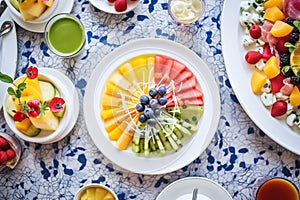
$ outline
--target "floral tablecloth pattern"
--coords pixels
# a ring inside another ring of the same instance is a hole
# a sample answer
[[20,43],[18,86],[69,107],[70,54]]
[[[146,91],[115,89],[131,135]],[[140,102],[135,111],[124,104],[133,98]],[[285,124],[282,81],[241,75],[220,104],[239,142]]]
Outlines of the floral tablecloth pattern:
[[[191,26],[179,26],[173,23],[167,11],[167,2],[163,0],[142,0],[136,9],[126,14],[118,15],[107,14],[93,7],[88,0],[76,0],[72,11],[84,24],[87,37],[85,49],[80,56],[69,59],[63,59],[53,55],[47,48],[43,34],[29,32],[20,27],[17,28],[18,44],[18,63],[16,77],[21,76],[29,65],[53,68],[63,72],[75,85],[80,98],[80,112],[76,125],[67,137],[57,143],[46,145],[35,144],[21,141],[23,148],[22,160],[14,170],[9,170],[0,173],[0,199],[32,199],[72,199],[79,188],[88,183],[99,183],[107,185],[116,192],[120,200],[126,199],[143,200],[154,200],[159,193],[169,184],[181,178],[192,176],[198,176],[205,177],[217,182],[225,188],[235,200],[249,200],[254,199],[254,191],[265,177],[279,176],[291,180],[300,188],[300,157],[277,144],[261,131],[249,118],[240,105],[231,87],[225,68],[221,47],[222,43],[220,29],[223,0],[207,0],[205,15],[198,22]],[[108,160],[97,148],[90,137],[84,120],[82,104],[86,86],[93,70],[102,58],[121,45],[139,38],[163,38],[175,41],[182,44],[196,52],[207,64],[219,86],[221,102],[221,115],[217,131],[207,149],[195,161],[183,168],[168,174],[156,175],[145,175],[132,173],[124,170]],[[2,110],[0,117],[1,131],[14,135],[5,122]]]

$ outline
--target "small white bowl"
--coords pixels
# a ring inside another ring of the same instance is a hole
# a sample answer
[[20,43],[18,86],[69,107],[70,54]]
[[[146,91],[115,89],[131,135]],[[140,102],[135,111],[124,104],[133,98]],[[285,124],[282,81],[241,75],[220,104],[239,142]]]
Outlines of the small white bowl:
[[[39,17],[33,20],[27,21],[25,22],[35,24],[41,23],[44,23],[50,19],[54,13],[54,12],[56,8],[59,3],[60,0],[54,0],[53,5],[49,8]],[[5,0],[6,3],[10,11],[11,12],[17,17],[22,20],[23,20],[22,14],[17,10],[15,8],[11,3],[10,0]]]
[[80,200],[82,195],[83,195],[84,191],[86,191],[86,189],[91,188],[102,188],[106,190],[106,191],[110,193],[114,196],[115,200],[119,200],[117,196],[113,190],[106,186],[101,184],[88,184],[84,186],[78,190],[73,199],[74,200]]
[[[38,68],[39,72],[39,79],[48,81],[52,83],[59,91],[61,95],[61,97],[65,100],[66,108],[64,115],[60,121],[59,126],[56,131],[42,131],[36,136],[30,137],[19,131],[15,126],[13,118],[7,113],[6,104],[7,98],[10,96],[6,93],[3,104],[3,110],[5,119],[10,129],[18,136],[22,139],[26,141],[35,143],[44,144],[49,144],[58,141],[58,139],[62,139],[62,135],[66,136],[66,128],[69,132],[69,124],[72,119],[76,117],[73,109],[74,105],[73,101],[74,101],[72,93],[73,91],[65,87],[64,81],[56,77],[62,74],[58,71],[52,69],[42,68]],[[26,75],[18,78],[18,80]],[[51,74],[46,72],[51,71]]]

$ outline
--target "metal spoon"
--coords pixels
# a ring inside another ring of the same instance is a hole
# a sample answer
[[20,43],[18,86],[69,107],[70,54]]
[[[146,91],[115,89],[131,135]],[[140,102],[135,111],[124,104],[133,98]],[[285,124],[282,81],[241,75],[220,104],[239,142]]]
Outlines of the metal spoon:
[[0,33],[0,37],[8,33],[12,30],[13,26],[13,25],[12,21],[4,21],[1,26]]

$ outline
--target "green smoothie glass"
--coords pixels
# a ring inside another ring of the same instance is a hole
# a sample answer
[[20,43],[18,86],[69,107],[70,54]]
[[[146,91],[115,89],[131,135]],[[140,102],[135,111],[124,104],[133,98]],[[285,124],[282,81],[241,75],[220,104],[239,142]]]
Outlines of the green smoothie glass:
[[83,50],[85,43],[85,32],[84,27],[80,20],[74,16],[70,14],[66,13],[62,13],[57,15],[56,15],[50,19],[47,23],[45,27],[44,35],[49,49],[55,54],[61,57],[67,58],[76,56]]

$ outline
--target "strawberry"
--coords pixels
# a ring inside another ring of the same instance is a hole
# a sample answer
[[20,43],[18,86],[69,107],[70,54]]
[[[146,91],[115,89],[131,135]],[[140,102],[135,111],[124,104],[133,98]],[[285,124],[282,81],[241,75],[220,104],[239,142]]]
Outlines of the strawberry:
[[276,93],[279,92],[282,87],[283,86],[284,86],[283,80],[285,79],[284,75],[285,74],[281,73],[275,77],[271,79],[270,78],[272,93]]
[[116,1],[114,0],[108,0],[109,3],[114,3]]
[[127,1],[125,0],[116,0],[114,6],[116,11],[118,12],[122,12],[126,10],[127,8]]
[[22,112],[21,111],[17,111],[13,117],[14,121],[22,122],[26,117],[26,115]]
[[282,100],[277,100],[279,101],[276,101],[273,105],[271,109],[271,116],[274,117],[278,117],[284,115],[287,111],[287,102],[286,102]]
[[261,37],[261,29],[259,25],[255,24],[256,25],[252,25],[249,30],[249,32],[250,36],[254,39],[257,39]]
[[38,108],[40,104],[40,100],[38,99],[35,99],[28,101],[28,106],[32,108]]
[[268,43],[265,43],[263,48],[263,52],[262,57],[266,60],[267,60],[274,55],[271,53],[271,51],[270,47]]
[[6,148],[6,147],[8,144],[7,140],[2,137],[0,137],[0,149],[2,149]]
[[4,151],[0,151],[0,164],[2,164],[6,163],[8,159],[7,155]]
[[250,64],[256,64],[263,56],[262,54],[256,51],[248,51],[245,56],[246,61]]
[[7,150],[6,151],[6,155],[7,153],[8,160],[10,160],[14,158],[15,158],[16,154],[14,150],[13,149],[9,149]]

